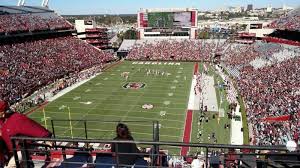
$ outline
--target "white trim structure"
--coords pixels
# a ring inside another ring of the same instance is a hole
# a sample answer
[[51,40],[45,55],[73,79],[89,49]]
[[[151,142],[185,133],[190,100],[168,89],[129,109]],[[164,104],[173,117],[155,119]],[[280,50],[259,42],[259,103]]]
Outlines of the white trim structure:
[[241,117],[240,118],[239,122],[234,119],[231,120],[231,134],[230,132],[231,136],[230,141],[231,145],[243,145],[243,133],[242,129],[243,127],[242,120],[242,116],[240,110],[240,105],[237,105],[236,109],[235,110],[233,115]]
[[43,0],[41,6],[44,7],[48,7],[49,1],[50,0]]
[[200,95],[195,95],[194,89],[196,85],[197,81],[196,80],[196,75],[193,75],[193,79],[192,79],[190,92],[188,104],[188,110],[200,110]]
[[243,126],[242,115],[240,111],[240,106],[236,97],[237,96],[237,92],[233,85],[232,81],[229,77],[229,76],[224,73],[219,66],[216,65],[215,68],[225,83],[226,83],[230,86],[230,90],[227,89],[226,92],[227,96],[226,97],[228,102],[231,103],[236,103],[237,105],[234,111],[231,112],[234,114],[232,115],[240,118],[240,120],[238,120],[232,119],[231,121],[230,140],[230,144],[233,145],[243,145],[244,140],[243,139],[243,132],[242,130]]
[[17,6],[24,6],[25,4],[25,0],[19,0]]

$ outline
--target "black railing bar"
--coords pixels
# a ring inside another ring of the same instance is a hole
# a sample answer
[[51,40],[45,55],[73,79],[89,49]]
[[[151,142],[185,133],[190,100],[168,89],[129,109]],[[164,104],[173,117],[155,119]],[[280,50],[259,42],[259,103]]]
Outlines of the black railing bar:
[[[268,163],[275,162],[282,162],[295,163],[299,163],[300,165],[300,161],[286,160],[274,160],[270,159],[272,160],[266,159],[255,159],[257,160],[249,159],[242,160],[240,159],[235,159],[235,160],[244,162],[245,161],[255,161],[253,162],[259,161]],[[80,163],[80,164],[84,163],[98,165],[115,165],[117,164],[103,163],[95,163],[95,161],[91,162],[68,162],[70,161],[61,160],[61,162],[66,163],[74,163],[78,164]],[[52,161],[38,160],[34,160],[34,162],[53,163],[58,162],[60,161]],[[225,162],[228,162],[233,161],[233,160],[224,159]],[[21,161],[28,162],[33,160],[23,160]]]
[[[92,165],[96,165],[111,166],[115,166],[118,164],[102,163],[86,162],[76,162],[62,161],[61,164],[74,164],[81,165],[85,164]],[[287,162],[292,164],[293,163],[300,163],[300,161],[296,161],[282,160],[274,160],[276,161],[272,160],[271,161],[265,160],[257,160],[255,161],[260,161],[265,163],[278,162],[285,162],[285,163]],[[35,161],[38,162],[51,163],[55,163],[58,161]],[[124,167],[131,167],[134,165],[119,164],[119,166]],[[137,165],[140,167],[159,167],[157,166],[149,166]],[[31,160],[21,160],[25,162],[29,161],[33,161]],[[162,168],[164,167],[162,166],[158,166]],[[252,161],[254,160],[249,160]]]
[[[260,156],[261,155],[276,156],[283,156],[281,155],[288,156],[298,156],[300,155],[299,151],[298,153],[257,153],[253,152],[247,153],[241,153],[243,152],[239,153],[233,153],[231,154],[224,152],[218,154],[221,155],[227,155],[225,156],[232,155],[240,155],[242,154],[244,156],[251,156],[256,155]],[[223,153],[225,154],[222,154]]]
[[103,140],[99,139],[95,140],[85,139],[63,139],[57,138],[53,139],[49,138],[45,138],[25,137],[13,137],[10,139],[17,140],[21,140],[42,141],[68,142],[95,143],[100,143],[112,144],[114,143],[118,144],[122,143],[129,144],[153,145],[170,146],[178,146],[195,147],[199,147],[218,148],[239,149],[246,149],[267,150],[282,150],[287,151],[287,149],[284,145],[270,146],[266,146],[238,145],[218,144],[197,143],[193,143],[173,142],[161,141],[157,142],[149,141],[125,141],[107,140]]
[[[117,164],[101,163],[85,162],[76,162],[62,161],[61,164],[71,164],[81,165],[85,164],[92,165],[101,165],[106,166],[104,165],[109,166],[116,166]],[[118,165],[121,167],[131,167],[134,165],[120,164]],[[46,163],[54,163],[58,161],[56,161],[48,162],[44,161]],[[138,167],[150,167],[148,166],[138,165]],[[24,162],[33,161],[31,160],[21,160]],[[40,162],[42,161],[37,161]],[[66,165],[68,166],[70,165]],[[156,165],[155,167],[157,167]]]

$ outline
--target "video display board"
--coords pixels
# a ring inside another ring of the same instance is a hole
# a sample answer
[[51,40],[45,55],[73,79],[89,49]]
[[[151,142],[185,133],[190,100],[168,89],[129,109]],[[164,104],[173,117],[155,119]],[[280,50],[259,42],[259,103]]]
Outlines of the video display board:
[[182,12],[178,13],[174,13],[174,19],[173,26],[178,27],[190,27],[191,25],[191,12]]
[[262,27],[262,24],[250,24],[250,29],[262,29],[263,25]]
[[154,12],[152,13],[148,13],[148,27],[159,28],[171,28],[186,27],[190,27],[191,25],[191,12]]
[[173,24],[174,14],[170,12],[158,12],[154,13],[148,13],[148,25],[149,27],[160,28],[172,28],[173,26]]

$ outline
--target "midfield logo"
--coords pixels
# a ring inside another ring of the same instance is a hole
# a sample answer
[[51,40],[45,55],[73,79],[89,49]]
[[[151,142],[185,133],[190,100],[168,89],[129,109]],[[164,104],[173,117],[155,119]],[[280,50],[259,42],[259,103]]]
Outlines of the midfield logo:
[[129,82],[127,83],[122,86],[122,87],[126,89],[133,89],[137,90],[138,89],[144,88],[146,84],[141,82]]

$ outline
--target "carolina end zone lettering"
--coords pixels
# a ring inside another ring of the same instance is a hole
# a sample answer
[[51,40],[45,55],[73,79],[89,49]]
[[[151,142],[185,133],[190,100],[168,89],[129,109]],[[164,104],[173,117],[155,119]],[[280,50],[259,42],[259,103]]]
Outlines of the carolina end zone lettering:
[[140,65],[145,65],[143,64],[148,65],[172,65],[179,66],[182,64],[178,62],[174,63],[175,62],[145,62],[139,61],[141,62],[132,62],[133,65],[137,65],[135,64]]

